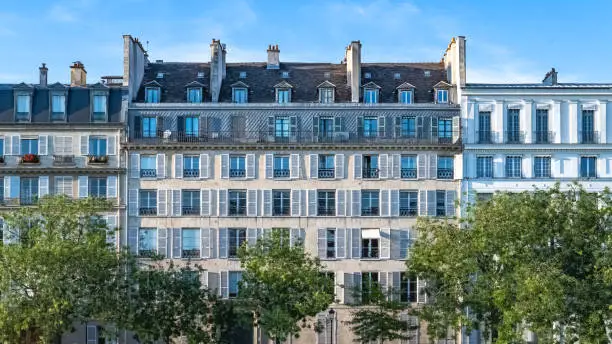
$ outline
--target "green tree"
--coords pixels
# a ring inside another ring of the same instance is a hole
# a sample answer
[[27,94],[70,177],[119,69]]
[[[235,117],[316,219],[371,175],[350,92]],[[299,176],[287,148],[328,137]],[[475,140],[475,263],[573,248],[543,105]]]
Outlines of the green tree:
[[550,189],[519,193],[498,193],[490,201],[480,202],[470,209],[460,228],[456,223],[420,218],[417,225],[420,235],[411,252],[411,257],[407,262],[407,270],[427,280],[426,292],[430,302],[417,312],[421,318],[427,321],[430,336],[443,339],[449,328],[457,331],[464,325],[468,329],[480,327],[498,343],[522,342],[524,329],[533,331],[541,342],[553,342],[563,331],[565,342],[602,342],[606,341],[606,325],[612,317],[612,284],[608,274],[611,266],[610,253],[612,203],[608,191],[599,194],[589,193],[576,184],[561,192],[559,185]]
[[308,320],[327,308],[334,300],[333,285],[325,275],[323,267],[318,259],[305,252],[301,244],[290,245],[286,231],[274,230],[252,247],[246,246],[241,247],[239,254],[241,265],[244,270],[238,296],[246,306],[251,310],[255,320],[255,324],[261,327],[268,337],[276,343],[281,343],[291,336],[298,336],[302,327],[310,326]]

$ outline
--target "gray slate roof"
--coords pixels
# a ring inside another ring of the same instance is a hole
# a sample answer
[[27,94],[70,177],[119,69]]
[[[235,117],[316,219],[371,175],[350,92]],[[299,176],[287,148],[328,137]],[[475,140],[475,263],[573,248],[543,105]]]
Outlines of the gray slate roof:
[[558,83],[553,85],[540,83],[527,83],[505,84],[472,83],[467,83],[465,88],[470,89],[489,89],[512,88],[517,89],[521,88],[538,89],[563,89],[582,88],[603,89],[612,88],[612,84],[606,83]]

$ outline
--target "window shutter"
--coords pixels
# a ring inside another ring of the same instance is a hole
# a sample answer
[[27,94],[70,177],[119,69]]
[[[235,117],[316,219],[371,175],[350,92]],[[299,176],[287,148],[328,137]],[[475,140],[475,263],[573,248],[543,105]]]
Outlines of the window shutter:
[[[392,296],[392,300],[395,301],[400,301],[401,283],[401,272],[397,271],[395,272],[389,272],[389,282],[392,286],[394,291]],[[409,295],[408,292],[407,290],[407,294]]]
[[397,138],[401,137],[401,117],[399,116],[397,116],[393,118],[394,126],[394,137]]
[[353,281],[352,286],[353,290],[355,293],[353,297],[354,299],[354,303],[358,305],[361,301],[361,292],[362,278],[362,274],[359,272],[355,272],[357,273],[353,273]]
[[49,177],[47,176],[40,176],[39,179],[39,185],[38,196],[41,198],[49,194]]
[[380,257],[383,259],[390,259],[391,244],[391,232],[390,228],[383,228],[380,230],[381,238],[381,251]]
[[87,325],[86,330],[86,340],[87,344],[98,344],[97,326],[93,325]]
[[290,178],[293,179],[299,179],[300,177],[300,155],[298,154],[291,154],[290,157]]
[[12,147],[10,146],[12,145],[11,141],[11,137],[12,136],[8,135],[4,137],[4,148],[3,154],[6,156],[11,155],[12,152],[11,151]]
[[352,273],[344,273],[343,276],[344,283],[344,288],[343,295],[344,293],[343,303],[346,304],[353,304],[354,302],[354,298],[353,296],[355,293],[354,287],[355,289],[354,281],[353,277],[354,277]]
[[396,259],[396,260],[400,259],[401,243],[401,230],[397,229],[391,229],[390,234],[391,241],[390,250],[390,259]]
[[268,130],[268,135],[273,137],[275,132],[275,120],[274,116],[268,116],[268,126],[267,124]]
[[431,216],[435,216],[436,214],[436,191],[434,190],[428,190],[427,193],[427,215]]
[[352,204],[351,211],[351,216],[355,217],[356,216],[361,216],[361,190],[351,190],[351,206]]
[[300,228],[291,228],[289,233],[290,237],[289,236],[290,242],[290,247],[294,247],[298,245],[299,244],[303,245],[304,234],[304,230]]
[[[316,333],[316,344],[330,344],[328,340],[327,341],[328,335],[328,317],[326,313],[322,312],[317,314],[316,318],[318,331]],[[329,325],[333,326],[333,324]]]
[[343,154],[336,154],[334,158],[335,166],[335,178],[338,179],[344,179],[345,173],[345,155]]
[[319,134],[319,116],[313,116],[312,128],[313,130],[313,138],[318,138]]
[[133,178],[139,178],[140,176],[140,155],[135,153],[131,153],[133,154],[130,154],[130,177]]
[[400,201],[399,200],[399,190],[395,189],[391,190],[390,191],[390,216],[395,216],[393,217],[399,216]]
[[219,241],[218,244],[218,254],[219,258],[228,258],[228,237],[227,228],[219,228],[219,233],[218,237]]
[[200,154],[200,178],[202,179],[206,179],[210,178],[210,170],[211,172],[210,165],[210,158],[209,154]]
[[160,216],[167,216],[168,214],[168,190],[158,190],[157,193],[158,209],[157,209],[159,217]]
[[117,193],[118,187],[118,180],[117,176],[108,176],[107,179],[107,195],[106,195],[108,199],[116,199],[118,196],[118,191]]
[[[88,176],[78,176],[78,197],[81,198],[87,198],[88,196]],[[9,197],[10,194],[5,190],[5,197]]]
[[221,296],[224,300],[229,298],[229,272],[227,271],[222,271],[220,272],[221,278],[221,289],[220,287],[221,292]]
[[431,117],[431,135],[432,141],[433,143],[437,143],[438,131],[438,118],[434,117]]
[[247,190],[247,215],[250,216],[256,216],[258,215],[257,202],[257,191],[259,190],[254,189],[251,189]]
[[344,132],[345,130],[344,122],[344,118],[340,116],[335,116],[334,119],[334,132]]
[[274,165],[273,167],[274,162],[274,158],[273,154],[266,154],[265,157],[265,175],[266,179],[273,179],[273,171]]
[[361,179],[362,177],[362,155],[360,154],[354,154],[354,178],[357,179]]
[[219,216],[227,216],[228,212],[228,201],[227,203],[228,195],[228,190],[226,189],[220,189],[218,195],[218,210]]
[[117,148],[117,144],[116,146],[117,138],[114,136],[108,136],[107,139],[107,152],[109,156],[113,156],[118,154],[116,152]]
[[378,119],[378,137],[384,138],[385,136],[386,138],[386,116],[379,116]]
[[216,272],[206,271],[202,272],[207,274],[206,275],[207,287],[211,292],[213,294],[220,295],[220,288],[219,290],[220,282],[220,274]]
[[455,215],[455,205],[456,191],[454,190],[449,190],[447,191],[446,192],[446,197],[445,204],[446,210],[445,210],[447,218],[448,217],[454,217]]
[[301,193],[300,195],[301,190],[293,189],[291,191],[291,216],[300,216],[301,214]]
[[417,175],[418,179],[426,179],[427,177],[427,154],[418,154],[417,157]]
[[212,197],[212,193],[210,189],[201,189],[201,216],[211,216],[212,210],[211,212]]
[[432,153],[428,155],[429,165],[429,178],[432,179],[437,179],[437,154],[433,153]]
[[177,190],[172,190],[172,215],[175,216],[181,216],[182,212],[181,205],[181,190],[179,189]]
[[174,161],[174,177],[177,178],[183,178],[183,154],[175,154],[173,155]]
[[380,177],[381,179],[385,179],[389,178],[389,158],[388,154],[380,154],[379,157],[379,165]]
[[460,122],[460,117],[457,116],[452,118],[452,133],[453,143],[457,143],[460,142],[460,129],[461,131]]
[[344,228],[336,228],[335,233],[336,254],[336,258],[346,258],[347,256],[346,250],[347,248],[347,240],[346,229]]
[[13,198],[11,196],[11,179],[15,177],[7,176],[5,176],[4,179],[4,186],[3,184],[4,190],[4,196],[5,200],[9,198]]
[[181,258],[182,256],[182,246],[181,242],[182,236],[182,232],[181,228],[173,228],[172,231],[172,257],[175,258]]
[[272,216],[272,190],[268,189],[267,190],[263,190],[263,215],[266,216]]
[[290,119],[290,136],[293,137],[297,137],[298,135],[298,121],[297,116],[291,116]]
[[168,257],[168,230],[165,228],[158,228],[157,232],[158,236],[158,244],[157,246],[158,254],[163,256],[164,257]]
[[11,140],[10,138],[11,146],[11,154],[16,156],[20,155],[20,135],[11,135]]
[[[327,259],[327,228],[318,228],[317,233],[317,249],[318,255],[320,259]],[[337,249],[337,244],[336,247]]]
[[48,135],[39,135],[38,140],[38,151],[39,155],[47,155],[48,153]]
[[390,190],[386,189],[382,189],[380,192],[380,215],[386,217],[390,216]]
[[364,117],[362,116],[358,116],[357,119],[357,130],[358,136],[363,137],[364,135]]
[[129,189],[128,192],[128,214],[131,216],[138,216],[138,189]]
[[356,259],[362,258],[361,257],[361,232],[360,228],[351,228],[351,258]]
[[427,191],[425,190],[420,190],[419,193],[419,207],[418,212],[419,216],[425,216],[428,214],[427,211]]
[[165,165],[166,160],[165,159],[165,154],[157,154],[156,159],[156,174],[157,178],[161,179],[165,178],[165,174],[166,170]]
[[256,177],[256,159],[255,154],[246,154],[246,178],[251,179],[257,178]]
[[308,192],[307,196],[308,200],[308,216],[312,217],[317,216],[317,208],[318,204],[317,199],[317,191],[316,189],[312,189],[307,191]]
[[250,247],[255,247],[259,238],[260,230],[257,228],[247,228],[247,242]]
[[423,116],[417,116],[416,119],[416,127],[418,138],[426,138],[426,135],[424,135],[424,129],[423,131],[424,123],[423,125],[424,120]]
[[392,165],[391,177],[397,179],[401,178],[401,155],[399,154],[393,154],[392,156],[392,160],[391,167]]
[[89,136],[87,135],[81,135],[80,138],[80,154],[83,155],[89,155]]
[[336,190],[336,216],[346,216],[346,190]]
[[387,273],[383,271],[380,271],[378,274],[378,279],[379,287],[385,297],[389,296],[388,295],[388,284]]
[[426,281],[418,277],[417,278],[417,303],[426,303],[427,301],[427,296],[425,291],[426,285]]
[[211,247],[210,243],[211,229],[209,228],[201,228],[200,238],[201,240],[201,258],[211,258]]
[[117,215],[107,215],[104,217],[106,222],[107,228],[106,243],[114,250],[116,250],[117,243],[116,239],[117,227]]
[[229,159],[229,154],[221,154],[221,174],[220,172],[221,178],[225,179],[229,178],[229,167],[230,161],[229,163],[230,157]]
[[400,246],[399,259],[403,260],[408,259],[409,251],[411,246],[412,240],[411,229],[403,229],[399,231],[400,235]]
[[310,178],[313,179],[317,179],[318,177],[318,172],[319,158],[318,154],[310,154],[309,158],[310,168]]
[[132,254],[137,255],[138,253],[138,227],[129,227],[128,230],[127,237],[129,249]]

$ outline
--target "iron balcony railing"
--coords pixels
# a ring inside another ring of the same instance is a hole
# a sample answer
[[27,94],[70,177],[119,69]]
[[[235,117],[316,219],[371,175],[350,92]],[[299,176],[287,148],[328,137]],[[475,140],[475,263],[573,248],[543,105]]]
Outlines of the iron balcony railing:
[[489,144],[493,143],[493,138],[492,133],[490,130],[487,130],[483,131],[478,131],[476,132],[476,136],[478,140],[477,142],[480,144]]
[[399,215],[402,216],[416,216],[417,214],[417,207],[400,207],[399,211]]
[[228,210],[228,215],[233,216],[245,216],[246,214],[246,206],[240,206],[230,205],[229,209]]
[[288,205],[286,206],[277,206],[273,207],[273,216],[289,216],[290,214],[290,206]]
[[244,169],[230,169],[229,172],[229,176],[232,178],[245,177],[246,173],[246,170]]
[[524,136],[525,136],[523,131],[511,130],[505,132],[505,139],[506,143],[513,144],[525,143],[524,142]]
[[331,179],[335,178],[335,169],[333,168],[319,168],[318,171],[318,178],[323,179]]
[[550,131],[534,131],[533,134],[533,140],[532,138],[533,143],[540,144],[545,144],[552,143],[554,140],[554,132]]
[[600,142],[599,137],[599,132],[595,131],[580,131],[579,136],[581,141],[580,142],[584,144],[593,144],[598,143]]
[[379,208],[377,207],[362,207],[361,211],[361,215],[364,216],[378,216],[379,214]]
[[323,206],[319,205],[317,214],[319,215],[317,216],[335,216],[336,214],[336,212],[335,207]]
[[139,249],[138,253],[139,257],[145,258],[149,258],[155,256],[157,253],[155,249]]
[[59,166],[68,166],[73,165],[75,164],[74,155],[53,155],[53,164]]
[[140,176],[144,178],[155,177],[156,177],[156,169],[140,169]]
[[274,169],[273,172],[273,174],[275,178],[288,178],[290,175],[290,170],[288,169]]
[[199,169],[183,169],[183,177],[186,178],[192,178],[199,177]]
[[379,172],[378,168],[363,168],[362,173],[362,178],[367,179],[374,179],[379,178]]
[[200,256],[200,250],[198,249],[183,249],[182,252],[181,257],[184,258],[199,258]]
[[360,258],[368,259],[375,258],[379,258],[379,252],[378,248],[369,248],[363,247],[362,250],[362,257]]
[[417,178],[417,169],[415,168],[402,168],[401,171],[401,178],[404,179],[413,179]]
[[147,216],[157,215],[157,207],[140,207],[139,210],[139,215],[149,215]]
[[15,198],[4,197],[4,198],[0,200],[4,206],[10,206],[29,205],[33,205],[37,203],[38,199],[39,198],[35,195],[29,196],[24,196],[22,195],[21,197]]
[[198,206],[182,206],[182,215],[186,216],[189,215],[200,215],[200,207]]
[[454,175],[453,169],[443,168],[438,168],[437,171],[437,179],[453,179],[453,173]]

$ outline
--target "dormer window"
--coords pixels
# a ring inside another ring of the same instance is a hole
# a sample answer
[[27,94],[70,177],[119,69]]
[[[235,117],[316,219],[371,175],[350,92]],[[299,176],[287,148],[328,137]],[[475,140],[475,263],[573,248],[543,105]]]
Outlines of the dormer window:
[[243,103],[247,103],[247,89],[245,88],[233,88],[232,92],[232,99],[233,103],[238,103],[242,104]]
[[94,93],[93,98],[93,106],[92,110],[93,114],[93,122],[107,122],[107,95],[99,93]]
[[157,79],[163,79],[164,77],[164,73],[162,72],[158,72],[156,76]]
[[61,121],[65,120],[66,108],[66,98],[65,94],[51,94],[51,106],[52,110],[51,115],[51,120],[56,120]]
[[431,75],[431,71],[427,70],[425,70],[424,73],[424,77],[430,77]]
[[31,112],[31,94],[20,94],[16,96],[16,121],[29,121]]
[[368,88],[364,89],[364,103],[369,104],[374,104],[378,103],[378,89],[371,88]]
[[201,103],[203,98],[202,95],[202,88],[200,87],[191,87],[187,89],[187,101],[190,103]]
[[289,78],[289,72],[285,71],[283,71],[281,75],[282,75],[282,78]]
[[440,104],[444,104],[448,103],[448,90],[444,89],[440,89],[436,90],[436,102]]
[[394,73],[394,78],[395,80],[399,80],[401,78],[401,74],[399,73]]
[[247,76],[247,72],[243,71],[242,70],[239,74],[239,78],[241,79],[245,79]]
[[400,90],[399,93],[399,102],[403,104],[412,104],[413,102],[412,97],[413,99],[413,91],[411,90]]
[[367,79],[371,79],[371,74],[370,72],[366,72],[365,74],[364,72],[364,78]]
[[319,99],[320,103],[334,103],[334,89],[332,88],[320,88],[319,91]]
[[274,86],[276,94],[276,102],[280,104],[286,103],[290,103],[291,101],[291,89],[294,87],[285,81],[282,81]]
[[160,101],[160,88],[158,87],[146,87],[145,90],[145,102],[148,103],[159,103]]

